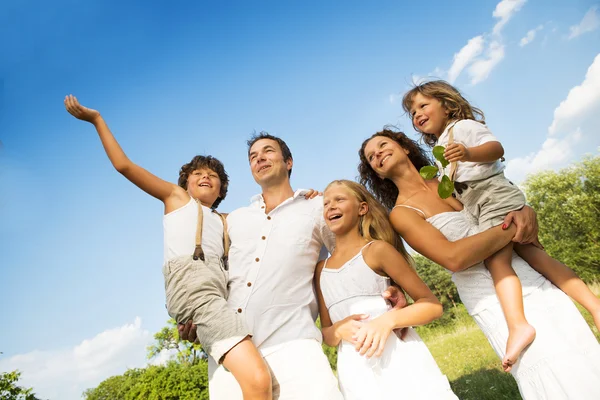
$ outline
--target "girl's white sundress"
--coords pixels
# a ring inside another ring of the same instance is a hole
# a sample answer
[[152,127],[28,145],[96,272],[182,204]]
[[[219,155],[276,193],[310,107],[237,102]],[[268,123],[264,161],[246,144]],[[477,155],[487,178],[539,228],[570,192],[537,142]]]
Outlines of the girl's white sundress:
[[[518,361],[513,367],[511,373],[516,380],[522,397],[526,400],[600,400],[600,345],[587,324],[569,297],[529,266],[526,262],[513,252],[512,265],[522,284],[525,314],[529,322],[536,330],[536,339],[522,354]],[[469,313],[479,326],[501,360],[504,356],[508,332],[505,318],[497,298],[491,275],[482,262],[470,268],[453,274],[452,278],[456,285],[460,296]],[[468,212],[443,212],[426,220],[443,233],[448,240],[455,241],[478,233],[478,229]]]
[[[410,327],[406,336],[402,341],[394,332],[389,336],[382,357],[368,359],[357,352],[352,344],[342,341],[338,347],[338,378],[341,390],[345,400],[400,399],[456,400],[457,398],[451,390],[447,378],[442,374],[428,349],[414,330]],[[323,268],[320,278],[321,291],[332,322],[332,324],[353,314],[369,314],[371,319],[388,311],[390,307],[381,295],[390,286],[390,279],[376,274],[364,261],[362,251],[338,269]]]

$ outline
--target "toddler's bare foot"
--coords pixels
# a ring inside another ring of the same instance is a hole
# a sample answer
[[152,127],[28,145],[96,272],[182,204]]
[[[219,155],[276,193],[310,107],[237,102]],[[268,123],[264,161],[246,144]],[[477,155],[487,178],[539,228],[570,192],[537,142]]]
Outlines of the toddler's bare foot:
[[509,331],[509,336],[507,342],[505,357],[502,361],[502,366],[505,372],[510,372],[513,366],[524,349],[532,343],[535,338],[536,334],[535,328],[531,325],[527,323],[524,323]]

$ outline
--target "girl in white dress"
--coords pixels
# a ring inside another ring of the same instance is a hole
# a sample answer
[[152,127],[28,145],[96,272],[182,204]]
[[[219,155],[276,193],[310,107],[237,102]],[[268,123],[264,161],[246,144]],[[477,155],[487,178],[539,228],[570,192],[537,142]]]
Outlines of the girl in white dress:
[[[360,151],[361,162],[359,168],[361,180],[385,206],[393,209],[389,217],[394,228],[412,248],[450,271],[464,305],[480,327],[500,359],[504,358],[508,335],[507,323],[498,300],[492,276],[482,261],[506,246],[517,232],[513,224],[506,229],[497,226],[481,232],[469,213],[461,211],[462,205],[454,198],[443,200],[437,194],[438,180],[425,181],[417,171],[429,162],[423,150],[403,133],[386,129],[365,140]],[[523,353],[510,372],[516,380],[524,400],[585,400],[600,399],[600,346],[583,318],[568,297],[543,276],[533,269],[523,259],[512,253],[512,266],[522,285],[522,299],[526,317],[537,329],[536,339]],[[517,220],[522,220],[529,212],[527,208],[519,212]],[[508,214],[506,222],[514,217]]]
[[[442,315],[442,306],[422,280],[418,277],[400,240],[390,224],[385,210],[367,191],[363,186],[351,181],[340,180],[330,183],[324,193],[324,217],[327,224],[336,237],[336,248],[328,260],[320,262],[316,268],[315,279],[324,341],[331,346],[338,346],[338,375],[340,387],[345,400],[364,400],[390,398],[399,394],[408,399],[457,399],[427,348],[415,331],[410,327],[402,340],[394,330],[428,323]],[[390,277],[414,299],[414,303],[404,308],[391,310],[381,294],[389,287]]]

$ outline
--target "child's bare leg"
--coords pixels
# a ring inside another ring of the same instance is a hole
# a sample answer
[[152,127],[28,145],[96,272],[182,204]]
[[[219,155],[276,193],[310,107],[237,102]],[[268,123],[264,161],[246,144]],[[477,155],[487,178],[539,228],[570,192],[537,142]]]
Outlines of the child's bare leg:
[[533,268],[553,283],[592,314],[596,326],[600,331],[600,299],[596,297],[584,282],[569,268],[564,264],[552,258],[544,251],[530,244],[528,245],[516,245],[515,249],[520,256]]
[[226,369],[230,371],[236,379],[240,386],[242,391],[244,400],[272,400],[272,388],[271,375],[267,365],[259,352],[251,341],[248,336],[228,352],[223,358],[222,363]]
[[535,329],[528,322],[525,317],[524,310],[521,284],[516,274],[511,266],[512,256],[512,243],[488,258],[485,263],[493,279],[497,295],[505,316],[507,322],[509,334],[506,349],[505,356],[502,362],[503,369],[507,372],[511,371],[512,366],[517,360],[521,353],[535,338]]

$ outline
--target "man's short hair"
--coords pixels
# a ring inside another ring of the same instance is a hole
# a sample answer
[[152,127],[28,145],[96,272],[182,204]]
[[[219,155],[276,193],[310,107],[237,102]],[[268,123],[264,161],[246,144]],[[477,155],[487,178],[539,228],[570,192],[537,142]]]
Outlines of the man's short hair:
[[[285,163],[289,160],[293,160],[291,152],[285,141],[278,137],[272,135],[264,131],[259,132],[261,133],[255,134],[247,141],[248,151],[248,159],[250,156],[250,151],[253,145],[258,141],[262,139],[269,139],[275,141],[279,144],[282,154]],[[292,176],[291,175],[292,169],[288,170],[288,177]]]

